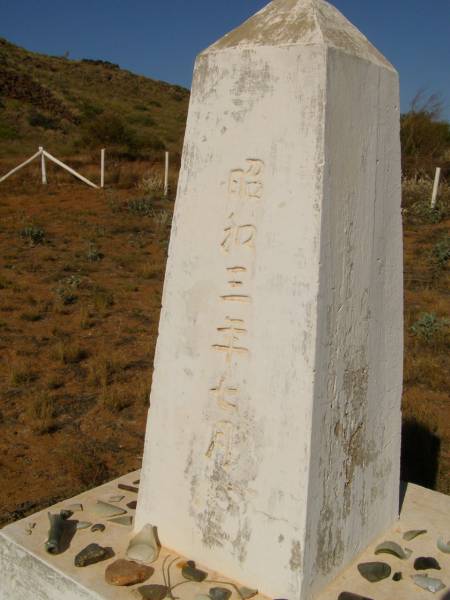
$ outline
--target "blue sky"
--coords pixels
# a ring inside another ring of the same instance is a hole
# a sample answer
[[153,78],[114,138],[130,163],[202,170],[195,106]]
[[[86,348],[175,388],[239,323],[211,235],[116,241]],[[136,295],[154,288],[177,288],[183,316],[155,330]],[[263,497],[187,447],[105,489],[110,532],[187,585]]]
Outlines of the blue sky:
[[[190,87],[194,59],[197,53],[222,36],[265,5],[267,0],[129,0],[78,0],[71,2],[51,0],[0,0],[0,36],[33,51],[62,56],[67,50],[72,58],[92,58],[108,60],[139,74]],[[333,0],[334,5],[342,11],[399,70],[401,79],[402,111],[407,110],[413,97],[420,88],[441,93],[446,104],[445,117],[450,120],[450,0]]]

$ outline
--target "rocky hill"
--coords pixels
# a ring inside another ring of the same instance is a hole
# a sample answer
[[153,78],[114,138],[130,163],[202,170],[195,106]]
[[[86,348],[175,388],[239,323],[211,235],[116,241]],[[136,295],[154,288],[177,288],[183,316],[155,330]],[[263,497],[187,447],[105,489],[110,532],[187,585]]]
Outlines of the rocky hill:
[[69,154],[106,145],[108,149],[133,158],[166,148],[178,154],[181,150],[190,92],[184,88],[134,74],[106,61],[85,59],[79,61],[33,53],[12,44],[0,37],[0,159],[12,154],[23,155],[34,151],[38,145],[43,145],[56,152]]

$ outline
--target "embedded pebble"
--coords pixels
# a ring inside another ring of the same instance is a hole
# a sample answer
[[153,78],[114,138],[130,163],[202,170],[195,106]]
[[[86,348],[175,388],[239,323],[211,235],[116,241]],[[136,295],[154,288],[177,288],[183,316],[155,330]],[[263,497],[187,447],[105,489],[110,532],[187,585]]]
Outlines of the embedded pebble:
[[258,590],[250,588],[244,586],[239,588],[239,593],[242,599],[244,600],[248,600],[258,594]]
[[126,505],[128,509],[135,510],[137,506],[137,501],[131,501]]
[[370,582],[377,582],[383,580],[391,575],[391,567],[387,563],[381,562],[369,562],[367,563],[362,563],[358,564],[357,568],[361,575],[363,577]]
[[91,531],[94,532],[98,531],[102,532],[105,531],[106,528],[104,524],[98,523],[96,524],[95,524],[91,527]]
[[445,543],[443,538],[441,537],[439,537],[437,541],[437,545],[438,549],[444,553],[450,553],[450,540],[446,543]]
[[158,559],[160,548],[156,535],[155,528],[150,524],[146,524],[138,534],[133,537],[129,543],[126,553],[127,558],[145,563],[151,563]]
[[427,533],[427,530],[409,530],[403,534],[403,539],[407,541],[410,541],[423,534]]
[[406,559],[411,555],[411,551],[407,549],[403,550],[400,545],[395,542],[389,541],[385,541],[378,545],[375,550],[375,554],[386,553],[393,555],[401,559]]
[[95,543],[91,543],[76,555],[74,562],[75,566],[79,567],[83,567],[100,562],[101,561],[112,557],[114,554],[111,548],[102,547]]
[[207,576],[206,572],[196,568],[195,561],[187,561],[187,563],[182,569],[182,574],[184,578],[193,581],[198,582],[202,582]]
[[92,526],[92,522],[78,521],[76,523],[76,529],[79,530],[86,529]]
[[139,564],[133,561],[129,561],[124,559],[118,559],[107,567],[105,573],[105,579],[108,584],[118,586],[128,586],[144,582],[152,576],[155,570],[151,567]]
[[133,521],[132,517],[129,515],[125,515],[127,516],[118,517],[110,519],[108,519],[108,523],[109,522],[124,526],[131,526]]
[[209,597],[213,600],[229,600],[230,597],[232,593],[229,589],[221,587],[214,587],[209,589]]
[[126,514],[127,511],[116,506],[114,506],[105,502],[98,500],[96,505],[93,507],[93,511],[97,514],[101,516],[106,518]]
[[62,518],[62,519],[66,520],[70,518],[73,514],[73,511],[68,509],[62,509],[59,514]]
[[402,580],[402,574],[401,572],[397,572],[392,576],[393,581],[397,582]]
[[441,590],[445,588],[444,584],[441,580],[430,577],[426,575],[415,575],[411,576],[411,577],[416,585],[423,589],[434,593]]
[[137,590],[141,595],[142,600],[163,600],[166,596],[169,590],[166,586],[155,584],[150,585],[146,585],[141,587]]
[[433,569],[440,570],[441,568],[438,562],[435,558],[431,557],[418,557],[414,562],[414,568],[417,570],[422,570]]
[[349,592],[343,592],[339,595],[338,600],[373,600],[372,598],[364,597],[360,595]]
[[66,509],[72,512],[78,512],[83,511],[83,505],[79,503],[77,503],[75,504],[69,505]]

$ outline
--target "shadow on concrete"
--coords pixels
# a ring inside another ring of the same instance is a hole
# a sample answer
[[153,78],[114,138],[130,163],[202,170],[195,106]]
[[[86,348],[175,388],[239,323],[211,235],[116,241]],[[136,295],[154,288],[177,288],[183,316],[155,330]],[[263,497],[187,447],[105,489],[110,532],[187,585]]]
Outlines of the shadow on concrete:
[[439,458],[441,442],[439,437],[422,424],[414,420],[407,419],[403,421],[402,430],[401,476],[401,481],[414,483],[426,488],[432,489],[436,489],[439,462]]

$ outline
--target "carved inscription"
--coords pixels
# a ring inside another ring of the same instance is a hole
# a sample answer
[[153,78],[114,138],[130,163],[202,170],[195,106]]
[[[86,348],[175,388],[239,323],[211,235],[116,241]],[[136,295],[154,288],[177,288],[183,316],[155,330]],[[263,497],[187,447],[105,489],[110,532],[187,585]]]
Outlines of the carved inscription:
[[[204,456],[213,461],[216,466],[229,472],[238,456],[233,458],[233,439],[238,428],[239,406],[240,395],[242,386],[236,378],[235,368],[239,361],[250,355],[250,349],[246,341],[248,330],[246,323],[248,306],[252,304],[251,287],[251,276],[256,246],[257,228],[253,221],[255,202],[262,200],[264,189],[263,175],[265,166],[262,160],[251,158],[245,160],[243,167],[231,169],[228,176],[227,201],[228,215],[219,244],[220,252],[225,256],[224,273],[224,290],[219,299],[228,310],[223,316],[224,322],[216,327],[217,342],[211,345],[212,350],[225,357],[217,383],[208,391],[215,399],[217,409],[223,413],[224,419],[220,418],[213,426],[209,443]],[[215,490],[218,497],[227,490],[224,499],[229,497],[229,492],[239,485],[228,475],[226,480],[218,483]],[[238,312],[234,314],[233,306],[240,307]]]

